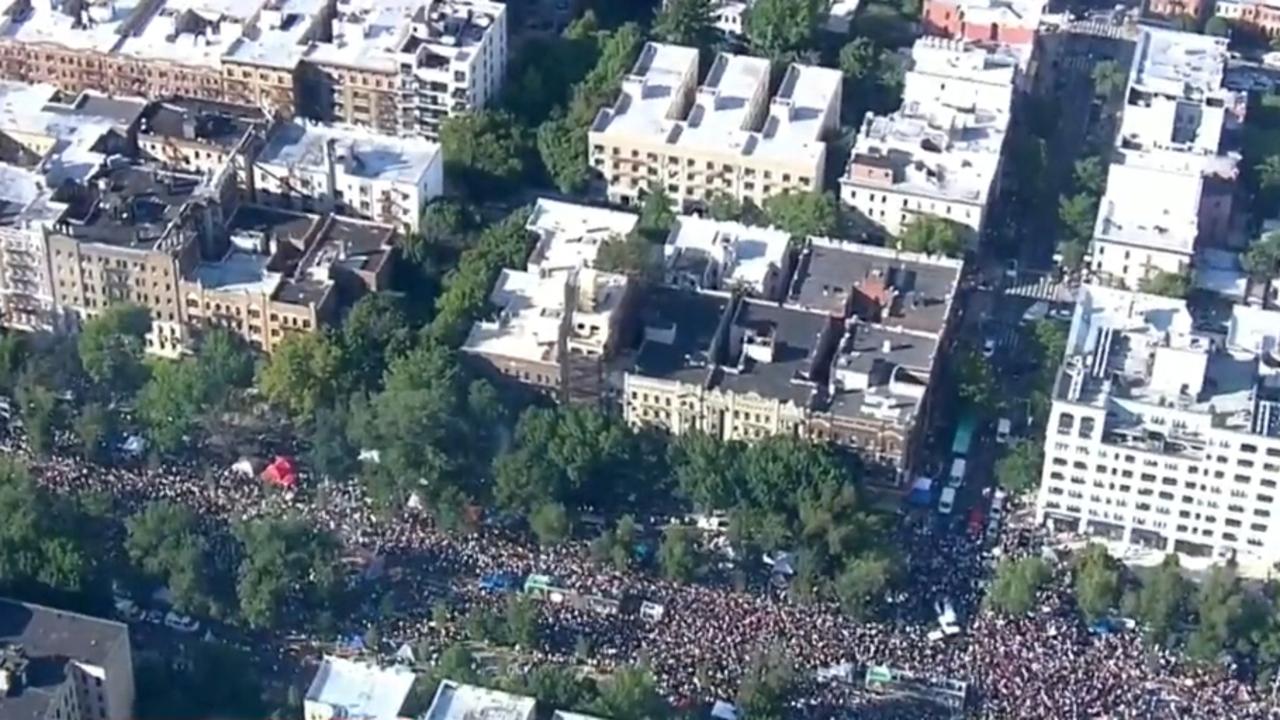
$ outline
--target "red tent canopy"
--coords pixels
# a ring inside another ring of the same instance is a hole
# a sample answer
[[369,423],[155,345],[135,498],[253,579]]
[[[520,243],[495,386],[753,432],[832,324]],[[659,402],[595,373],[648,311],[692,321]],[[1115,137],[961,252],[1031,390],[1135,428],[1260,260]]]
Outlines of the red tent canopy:
[[273,462],[268,465],[262,474],[264,480],[280,487],[289,488],[295,487],[298,479],[296,466],[292,459],[282,456],[277,456]]

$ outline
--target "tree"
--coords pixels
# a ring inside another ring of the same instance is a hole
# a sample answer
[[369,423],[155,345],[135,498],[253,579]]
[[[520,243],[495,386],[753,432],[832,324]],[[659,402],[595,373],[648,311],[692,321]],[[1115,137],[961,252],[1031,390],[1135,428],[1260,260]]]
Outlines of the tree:
[[196,364],[211,401],[222,403],[230,391],[251,387],[254,377],[254,359],[249,349],[240,337],[223,328],[214,328],[205,332],[200,341],[196,354]]
[[771,196],[765,200],[763,209],[769,223],[791,234],[793,238],[806,238],[812,236],[830,236],[837,232],[840,220],[837,204],[834,197],[828,193],[786,191],[780,194]]
[[1097,201],[1095,197],[1082,193],[1071,196],[1059,198],[1059,220],[1069,240],[1087,243],[1092,237],[1094,224],[1097,213]]
[[492,197],[515,188],[527,172],[526,162],[530,153],[531,143],[527,130],[508,113],[498,110],[478,110],[449,117],[441,124],[440,139],[445,159],[446,171],[456,178],[473,195],[479,197]]
[[1187,639],[1187,652],[1191,657],[1208,662],[1216,661],[1224,651],[1247,651],[1247,635],[1252,623],[1250,603],[1233,566],[1229,565],[1214,566],[1202,583],[1196,596],[1196,626]]
[[744,31],[748,41],[754,53],[775,60],[791,60],[814,48],[818,27],[823,20],[828,4],[825,0],[756,0],[747,12]]
[[1063,268],[1072,273],[1078,272],[1081,268],[1085,257],[1088,251],[1088,247],[1087,242],[1079,239],[1072,239],[1060,245],[1058,250],[1061,254],[1061,263]]
[[1221,37],[1228,37],[1231,32],[1231,26],[1228,20],[1220,16],[1215,15],[1207,20],[1204,27],[1204,34],[1207,35]]
[[665,43],[702,48],[709,47],[714,39],[715,32],[713,10],[711,0],[667,0],[657,14],[652,27],[652,31],[655,37]]
[[332,402],[335,392],[335,381],[340,370],[341,355],[336,342],[328,332],[320,331],[312,333],[289,333],[259,371],[257,381],[260,391],[270,402],[286,411],[296,420],[303,420],[314,415],[317,409]]
[[875,45],[869,38],[860,36],[855,38],[844,45],[841,49],[839,55],[839,66],[842,72],[847,79],[857,84],[872,73],[875,67],[877,57]]
[[1175,298],[1185,298],[1190,290],[1191,280],[1189,273],[1185,272],[1176,272],[1160,271],[1152,275],[1145,277],[1139,282],[1139,290],[1145,293]]
[[1253,170],[1256,175],[1259,188],[1263,191],[1269,191],[1280,187],[1280,155],[1269,155],[1253,166]]
[[357,469],[358,448],[353,447],[347,436],[347,426],[350,418],[344,405],[320,407],[312,419],[308,436],[308,447],[304,456],[307,462],[320,476],[342,482],[351,477]]
[[664,575],[668,579],[680,582],[688,582],[694,579],[701,568],[701,561],[698,554],[696,532],[693,528],[682,526],[673,526],[665,529],[658,551],[658,559]]
[[598,699],[590,706],[590,711],[615,720],[662,720],[669,717],[669,710],[658,691],[651,673],[643,666],[625,665],[619,667],[600,683]]
[[109,410],[99,403],[88,403],[81,409],[74,422],[74,429],[77,436],[80,441],[81,451],[86,459],[97,462],[104,458],[108,442],[113,431],[114,419]]
[[1038,485],[1043,460],[1040,443],[1019,439],[996,463],[994,470],[997,482],[1002,488],[1015,495],[1022,495],[1033,491]]
[[1067,331],[1059,322],[1045,318],[1036,322],[1032,329],[1032,336],[1039,361],[1044,365],[1048,365],[1054,368],[1061,363],[1066,351]]
[[1126,612],[1136,618],[1142,625],[1148,639],[1155,644],[1167,644],[1171,638],[1188,596],[1188,584],[1181,574],[1177,555],[1170,553],[1159,566],[1146,573],[1137,593],[1126,598]]
[[662,187],[655,187],[645,194],[639,216],[636,229],[638,233],[657,243],[665,242],[668,234],[676,222],[676,215],[673,206],[674,202]]
[[1120,577],[1118,563],[1109,556],[1105,547],[1091,542],[1082,552],[1076,562],[1074,586],[1077,604],[1088,622],[1094,622],[1104,617],[1116,606],[1120,592]]
[[795,673],[791,663],[777,646],[769,649],[754,656],[741,681],[737,695],[737,707],[749,718],[784,718],[789,695],[793,692]]
[[330,606],[340,579],[336,571],[339,545],[332,535],[318,531],[305,521],[289,518],[263,518],[240,523],[234,527],[234,534],[243,547],[243,558],[239,568],[236,586],[241,614],[251,627],[274,629],[285,625],[286,619],[306,618],[307,612]]
[[446,198],[438,198],[425,206],[420,217],[418,232],[407,236],[404,247],[407,257],[420,264],[424,264],[429,258],[431,248],[438,247],[462,249],[468,246],[470,232],[474,229],[478,222],[475,212],[471,207],[458,200]]
[[444,278],[443,291],[436,299],[435,306],[436,315],[427,333],[431,340],[453,347],[459,345],[470,330],[473,319],[486,305],[495,279],[502,268],[523,266],[529,243],[525,226],[529,216],[528,208],[519,208],[500,221],[486,228],[479,236],[474,246],[463,252],[455,268]]
[[198,528],[196,518],[188,508],[166,501],[152,502],[127,520],[125,547],[132,562],[145,573],[168,588],[172,594],[175,607],[184,613],[210,614],[216,605],[211,589],[211,569],[205,538]]
[[899,247],[906,251],[953,257],[959,257],[965,253],[965,233],[967,228],[954,221],[930,215],[918,215],[907,225],[899,239]]
[[12,393],[20,376],[28,356],[28,348],[23,334],[15,332],[8,332],[0,335],[0,390]]
[[130,394],[140,386],[147,376],[142,362],[146,335],[152,330],[149,310],[138,305],[123,303],[111,306],[86,321],[78,337],[78,350],[81,362],[90,379],[102,386],[110,393]]
[[567,538],[569,533],[569,522],[567,510],[561,503],[549,502],[538,506],[530,513],[529,520],[530,527],[537,538],[539,543],[543,545],[553,545],[561,542]]
[[1112,98],[1124,88],[1127,82],[1127,74],[1122,66],[1116,60],[1106,59],[1095,64],[1091,72],[1091,77],[1093,81],[1095,94],[1103,98]]
[[999,612],[1010,615],[1024,615],[1033,608],[1037,592],[1050,578],[1050,570],[1047,564],[1039,558],[1032,556],[1019,559],[1004,559],[997,565],[995,576],[987,597],[987,602]]
[[739,498],[738,492],[741,484],[736,465],[743,448],[737,443],[725,442],[706,434],[694,432],[675,437],[669,447],[671,462],[681,494],[702,512],[721,511],[728,510],[736,504]]
[[85,588],[93,566],[92,557],[84,546],[84,535],[77,531],[80,523],[69,506],[58,502],[33,482],[26,467],[11,458],[0,459],[0,585],[24,587],[41,586],[67,592],[78,592]]
[[366,295],[356,302],[344,320],[339,338],[344,374],[347,379],[343,386],[368,391],[374,390],[380,384],[391,361],[407,352],[412,344],[411,328],[399,297],[393,293],[380,292]]
[[525,673],[509,676],[505,689],[515,693],[534,697],[540,707],[562,709],[580,708],[589,706],[595,700],[597,693],[595,684],[587,678],[580,677],[572,667],[541,662]]
[[959,347],[954,355],[954,364],[956,376],[956,388],[960,398],[978,407],[989,408],[995,406],[998,402],[996,384],[990,365],[973,348],[966,345]]
[[658,247],[641,233],[633,232],[625,238],[615,236],[606,240],[600,245],[595,262],[595,267],[599,270],[624,274],[641,280],[650,281],[656,279],[660,273]]
[[506,624],[506,636],[510,644],[529,651],[536,650],[539,644],[539,620],[538,607],[533,599],[525,596],[508,595],[505,614]]
[[1076,161],[1073,166],[1073,182],[1077,192],[1084,193],[1094,197],[1100,197],[1104,188],[1106,177],[1106,168],[1101,157],[1097,155],[1090,155]]
[[1253,243],[1241,257],[1241,263],[1244,270],[1253,278],[1257,280],[1265,280],[1273,278],[1280,270],[1280,232],[1271,232]]
[[706,212],[712,219],[723,222],[728,221],[742,221],[745,209],[742,202],[732,195],[722,191],[715,193],[706,203]]
[[870,554],[850,561],[835,581],[834,588],[842,607],[848,614],[856,619],[864,619],[870,606],[883,592],[887,586],[891,573],[891,569],[888,558]]
[[556,188],[563,193],[580,193],[587,185],[591,176],[586,132],[573,119],[558,112],[539,126],[536,135],[537,147],[541,160]]
[[876,64],[876,82],[882,97],[881,105],[896,106],[900,103],[906,75],[910,62],[909,56],[901,52],[886,48],[882,48],[879,52]]
[[54,433],[59,423],[59,416],[57,399],[52,391],[32,378],[29,373],[25,373],[18,383],[15,393],[15,398],[26,434],[29,447],[36,455],[46,455],[54,450]]
[[158,451],[166,453],[173,452],[186,445],[194,433],[209,396],[204,377],[195,363],[188,360],[159,360],[152,365],[151,376],[138,395],[137,412],[149,439]]

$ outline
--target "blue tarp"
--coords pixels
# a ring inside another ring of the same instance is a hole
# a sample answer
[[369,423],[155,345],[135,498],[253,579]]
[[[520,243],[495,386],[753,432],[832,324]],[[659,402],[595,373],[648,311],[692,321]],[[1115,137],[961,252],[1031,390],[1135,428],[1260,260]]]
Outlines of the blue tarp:
[[479,582],[479,587],[483,590],[494,592],[512,592],[517,589],[519,578],[514,573],[506,572],[493,573],[482,576]]
[[932,500],[932,480],[927,477],[919,477],[915,482],[907,498],[908,503],[919,506],[927,506],[931,504]]

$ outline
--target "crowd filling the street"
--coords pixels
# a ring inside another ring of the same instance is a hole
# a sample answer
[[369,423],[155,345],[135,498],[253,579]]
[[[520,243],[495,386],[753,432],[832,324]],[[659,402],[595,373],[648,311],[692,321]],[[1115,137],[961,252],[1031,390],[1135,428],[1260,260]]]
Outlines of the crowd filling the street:
[[[385,657],[404,644],[437,651],[463,636],[461,616],[475,607],[501,608],[505,590],[482,589],[481,577],[553,577],[558,587],[577,594],[653,603],[661,607],[660,618],[643,618],[632,612],[602,613],[549,597],[538,603],[540,642],[520,659],[523,664],[586,662],[597,673],[625,664],[644,662],[673,706],[735,696],[749,661],[764,649],[778,648],[797,668],[797,690],[790,701],[798,716],[877,718],[948,717],[947,711],[926,702],[890,702],[863,689],[861,671],[868,666],[886,666],[967,683],[974,716],[988,718],[1188,718],[1244,720],[1280,717],[1280,705],[1238,680],[1225,668],[1189,664],[1173,652],[1146,645],[1138,632],[1091,634],[1075,609],[1063,570],[1037,596],[1035,610],[1022,617],[1005,617],[982,607],[993,554],[1010,557],[1041,554],[1045,538],[1040,528],[1009,526],[994,547],[939,527],[928,518],[907,518],[894,534],[907,562],[906,582],[885,621],[856,621],[830,602],[798,603],[773,584],[740,590],[721,584],[678,584],[640,572],[617,572],[591,560],[585,542],[574,541],[550,548],[540,547],[513,533],[483,526],[468,534],[444,533],[411,509],[392,518],[373,510],[359,482],[325,483],[320,493],[305,476],[300,491],[285,491],[227,468],[207,473],[198,460],[152,466],[102,466],[61,454],[32,461],[33,474],[41,485],[61,495],[108,493],[132,511],[158,500],[182,504],[212,524],[292,514],[338,536],[348,556],[381,557],[386,570],[376,581],[413,599],[411,606],[389,618],[376,612],[344,619],[344,628],[379,627]],[[967,621],[964,634],[939,640],[927,638],[935,600],[948,597]],[[430,610],[439,601],[448,602],[452,621],[441,626]],[[851,671],[842,678],[819,678],[822,670],[847,664]],[[10,437],[4,451],[24,456],[19,437]],[[312,637],[313,648],[333,647],[334,637]],[[591,653],[580,657],[584,637]]]

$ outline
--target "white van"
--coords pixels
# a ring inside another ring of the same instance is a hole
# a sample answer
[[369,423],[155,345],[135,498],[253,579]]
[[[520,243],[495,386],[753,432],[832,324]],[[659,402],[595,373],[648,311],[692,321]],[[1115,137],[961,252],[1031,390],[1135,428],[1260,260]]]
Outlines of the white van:
[[966,460],[963,458],[954,458],[947,481],[947,488],[958,488],[963,485],[966,469]]
[[1011,420],[1003,417],[998,419],[996,434],[996,443],[1003,445],[1008,444],[1010,440],[1012,427]]
[[942,492],[938,504],[938,513],[945,515],[949,515],[953,512],[956,496],[956,489],[951,487],[945,487]]

